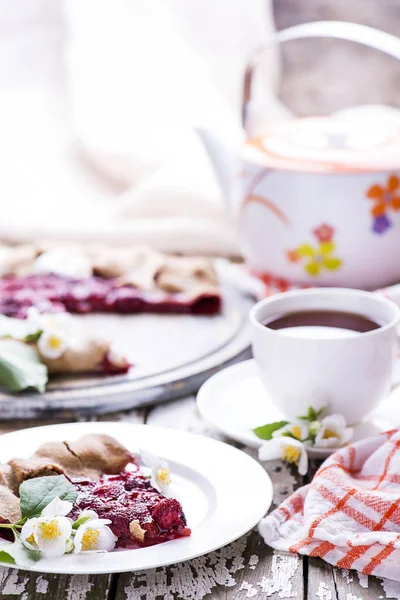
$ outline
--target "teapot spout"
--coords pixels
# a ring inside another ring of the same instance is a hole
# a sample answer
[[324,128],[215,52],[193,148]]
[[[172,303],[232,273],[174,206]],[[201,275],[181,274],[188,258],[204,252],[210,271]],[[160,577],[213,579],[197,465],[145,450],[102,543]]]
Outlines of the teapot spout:
[[214,132],[201,128],[197,128],[196,131],[204,145],[214,170],[224,198],[227,205],[231,207],[234,194],[234,183],[238,169],[239,162],[238,149],[229,146],[226,142],[221,140]]

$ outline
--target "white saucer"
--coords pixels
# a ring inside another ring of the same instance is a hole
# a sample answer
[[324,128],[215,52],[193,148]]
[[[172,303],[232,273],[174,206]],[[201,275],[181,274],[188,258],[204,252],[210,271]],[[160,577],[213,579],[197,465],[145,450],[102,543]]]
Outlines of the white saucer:
[[[268,396],[258,376],[256,362],[252,359],[231,366],[212,376],[200,389],[197,396],[198,411],[207,422],[227,436],[248,446],[256,448],[263,443],[251,430],[257,426],[284,419],[283,415]],[[400,388],[396,388],[380,405],[374,412],[359,425],[354,428],[354,439],[358,440],[392,428],[400,424]],[[333,450],[323,450],[310,448],[309,455],[316,458],[326,458]]]

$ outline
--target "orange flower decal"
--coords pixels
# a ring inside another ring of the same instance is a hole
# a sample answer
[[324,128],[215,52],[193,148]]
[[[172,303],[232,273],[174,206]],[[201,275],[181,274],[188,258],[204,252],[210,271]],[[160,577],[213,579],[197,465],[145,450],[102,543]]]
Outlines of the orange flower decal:
[[386,213],[390,210],[395,211],[400,211],[400,179],[395,175],[390,175],[387,180],[386,185],[374,184],[367,190],[366,195],[368,199],[372,200],[374,204],[371,208],[371,214],[374,218],[372,230],[376,233],[382,234],[391,227],[392,223]]
[[297,250],[288,250],[286,254],[289,261],[294,263],[299,261],[301,258],[301,256]]

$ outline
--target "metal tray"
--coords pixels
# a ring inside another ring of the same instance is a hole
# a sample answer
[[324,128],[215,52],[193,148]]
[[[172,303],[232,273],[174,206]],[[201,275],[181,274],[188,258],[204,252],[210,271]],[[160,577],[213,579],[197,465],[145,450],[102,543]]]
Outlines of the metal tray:
[[183,315],[154,315],[144,314],[131,316],[103,315],[74,316],[75,327],[100,334],[115,341],[115,348],[124,352],[135,366],[126,376],[73,376],[52,378],[44,394],[32,393],[13,394],[0,392],[0,419],[50,417],[71,418],[118,411],[165,401],[195,392],[203,382],[219,369],[250,356],[250,339],[248,313],[253,301],[231,287],[224,287],[223,292],[224,300],[222,314],[210,317]]

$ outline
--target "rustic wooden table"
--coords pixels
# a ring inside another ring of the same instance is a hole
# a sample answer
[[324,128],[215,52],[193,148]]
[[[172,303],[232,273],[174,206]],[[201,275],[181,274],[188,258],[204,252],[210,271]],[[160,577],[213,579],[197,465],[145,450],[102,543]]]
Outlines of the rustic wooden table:
[[[91,576],[70,576],[42,575],[0,568],[0,597],[5,599],[38,600],[139,600],[240,600],[249,598],[274,600],[292,598],[315,600],[368,600],[400,597],[400,584],[359,575],[355,572],[334,569],[319,559],[310,559],[277,552],[266,546],[257,532],[253,531],[232,544],[208,555],[185,563],[130,574]],[[204,425],[197,413],[194,396],[150,409],[110,415],[100,420],[119,420],[137,423],[146,423],[187,430],[223,439]],[[274,505],[285,498],[298,486],[304,483],[295,471],[278,461],[264,463],[274,485]],[[0,424],[0,433],[36,425],[37,423],[19,421]],[[244,451],[254,456],[256,451],[242,447]]]

